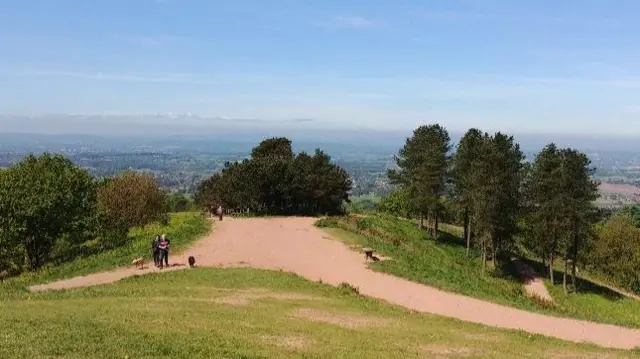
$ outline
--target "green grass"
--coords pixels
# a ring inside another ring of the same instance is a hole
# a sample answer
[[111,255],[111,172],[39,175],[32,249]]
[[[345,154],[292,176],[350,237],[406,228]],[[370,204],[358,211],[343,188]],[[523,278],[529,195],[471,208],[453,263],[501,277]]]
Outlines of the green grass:
[[133,259],[142,256],[151,259],[151,243],[155,235],[165,233],[171,240],[172,252],[179,252],[184,249],[195,240],[207,233],[211,227],[210,222],[198,213],[192,212],[170,214],[170,222],[165,226],[156,223],[142,228],[135,228],[130,231],[128,241],[123,245],[119,247],[57,266],[48,266],[36,272],[26,273],[18,277],[10,279],[0,285],[0,298],[11,296],[24,296],[28,295],[26,287],[30,285],[54,281],[111,269],[125,265],[129,265]]
[[[445,290],[527,310],[540,312],[556,316],[569,317],[630,327],[640,327],[640,301],[623,297],[607,289],[582,279],[579,284],[580,291],[567,295],[563,293],[561,284],[553,287],[547,282],[547,286],[556,302],[556,306],[551,308],[540,306],[526,296],[512,266],[507,264],[494,271],[483,273],[480,259],[476,252],[471,258],[466,256],[466,250],[459,233],[460,229],[454,226],[442,226],[446,230],[452,230],[453,233],[443,233],[437,242],[427,236],[426,231],[418,229],[413,222],[380,216],[373,216],[364,218],[348,217],[332,218],[319,221],[318,226],[322,227],[334,237],[353,245],[372,247],[378,252],[394,260],[371,263],[372,269],[388,273]],[[561,273],[555,277],[561,280]]]
[[[633,352],[609,350],[532,335],[521,332],[500,330],[437,316],[416,313],[360,296],[345,285],[342,289],[308,281],[287,273],[239,268],[235,269],[196,269],[128,278],[116,284],[57,292],[33,294],[30,299],[0,300],[0,357],[5,358],[348,358],[403,358],[468,356],[478,358],[505,358],[521,356],[525,352],[529,357],[634,358]],[[356,325],[348,329],[344,324]],[[307,313],[306,317],[295,313]]]

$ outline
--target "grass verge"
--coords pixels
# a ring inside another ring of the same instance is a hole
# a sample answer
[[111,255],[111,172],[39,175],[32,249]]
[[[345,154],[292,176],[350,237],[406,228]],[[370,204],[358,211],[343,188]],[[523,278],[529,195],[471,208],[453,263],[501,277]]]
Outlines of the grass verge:
[[0,357],[17,358],[329,358],[382,358],[469,357],[479,358],[516,357],[526,353],[531,357],[632,358],[632,352],[601,349],[594,346],[571,343],[515,331],[505,331],[437,316],[415,313],[361,296],[355,292],[305,280],[292,274],[243,268],[231,269],[209,269],[196,269],[128,278],[115,284],[82,289],[34,294],[30,299],[0,300]]
[[351,245],[371,247],[383,255],[394,259],[390,261],[382,261],[371,264],[372,269],[394,275],[445,290],[527,310],[540,312],[557,316],[568,317],[630,327],[640,327],[640,301],[630,299],[583,279],[578,291],[565,296],[561,286],[547,286],[556,303],[553,307],[541,305],[526,296],[520,281],[511,265],[505,263],[496,270],[483,273],[480,259],[477,253],[467,256],[465,246],[456,229],[453,233],[442,233],[437,242],[430,238],[426,231],[418,229],[413,222],[382,216],[358,217],[339,217],[320,220],[316,223],[334,237]]
[[198,213],[192,212],[170,214],[170,222],[165,226],[156,223],[140,228],[133,228],[129,234],[129,240],[123,246],[97,254],[75,260],[75,261],[56,266],[48,266],[36,272],[26,273],[18,277],[10,279],[0,285],[0,298],[14,296],[24,296],[28,294],[26,287],[32,285],[88,274],[111,269],[125,265],[130,265],[132,259],[142,256],[152,260],[151,243],[155,235],[165,233],[171,240],[172,252],[179,252],[187,247],[195,240],[207,233],[210,229],[210,222]]

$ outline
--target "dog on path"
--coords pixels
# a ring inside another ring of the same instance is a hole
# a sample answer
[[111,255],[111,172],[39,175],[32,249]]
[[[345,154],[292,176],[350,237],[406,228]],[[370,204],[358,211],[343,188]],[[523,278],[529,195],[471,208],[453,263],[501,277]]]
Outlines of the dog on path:
[[140,257],[136,259],[135,258],[132,262],[132,265],[137,267],[139,269],[144,269],[144,258]]

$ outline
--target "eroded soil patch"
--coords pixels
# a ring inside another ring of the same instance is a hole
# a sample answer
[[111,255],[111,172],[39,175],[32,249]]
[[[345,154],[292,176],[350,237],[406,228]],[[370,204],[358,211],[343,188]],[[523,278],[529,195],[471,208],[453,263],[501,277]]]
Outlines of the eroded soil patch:
[[381,318],[361,316],[342,314],[337,314],[316,309],[306,308],[301,308],[294,311],[293,315],[294,317],[306,319],[311,321],[320,322],[336,325],[346,328],[351,329],[369,328],[384,327],[390,325],[392,321],[387,319]]

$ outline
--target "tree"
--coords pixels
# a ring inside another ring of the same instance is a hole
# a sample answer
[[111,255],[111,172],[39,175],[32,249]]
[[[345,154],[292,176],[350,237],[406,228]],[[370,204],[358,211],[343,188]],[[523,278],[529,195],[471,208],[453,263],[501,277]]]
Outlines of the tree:
[[507,136],[499,132],[490,137],[485,133],[480,150],[481,156],[472,164],[471,171],[475,182],[470,198],[473,204],[472,219],[476,225],[477,232],[480,236],[483,258],[483,268],[486,264],[488,249],[491,249],[494,266],[496,266],[499,254],[513,244],[513,239],[518,229],[518,222],[522,197],[521,188],[524,177],[524,156],[512,136]]
[[410,218],[414,212],[409,206],[411,202],[410,201],[409,194],[406,188],[400,187],[392,192],[387,196],[382,199],[376,206],[377,211],[389,214],[397,217],[406,218]]
[[572,266],[572,276],[574,290],[576,285],[575,279],[576,273],[576,267],[580,251],[585,240],[593,236],[593,227],[599,217],[594,202],[598,197],[598,182],[591,180],[595,170],[590,167],[591,163],[586,155],[574,149],[567,148],[560,151],[562,161],[561,170],[560,203],[561,209],[560,230],[562,234],[562,251],[565,268],[563,274],[563,288],[567,294],[567,284],[568,262],[571,258]]
[[559,219],[562,209],[562,199],[561,192],[563,188],[561,174],[563,160],[560,151],[555,144],[551,143],[543,148],[541,152],[537,155],[531,171],[531,179],[527,190],[531,205],[528,218],[528,223],[532,237],[527,246],[540,257],[549,259],[549,273],[552,285],[554,283],[553,266],[559,240],[561,235]]
[[118,176],[108,179],[98,190],[98,205],[103,223],[108,229],[127,229],[134,227],[143,226],[152,222],[165,219],[167,212],[166,194],[160,190],[154,177],[150,175],[127,171]]
[[411,199],[411,208],[415,209],[421,220],[426,217],[428,221],[432,223],[430,227],[433,239],[437,238],[439,214],[441,210],[440,200],[445,191],[445,178],[447,174],[449,160],[448,155],[451,147],[449,133],[438,124],[421,126],[414,130],[413,136],[407,139],[404,147],[400,149],[395,158],[399,170],[389,170],[388,175],[392,183],[405,187]]
[[173,193],[167,197],[167,207],[169,212],[183,212],[188,209],[190,204],[190,200],[184,194],[178,193]]
[[290,140],[284,137],[272,137],[274,138],[269,138],[262,141],[257,146],[252,149],[251,154],[252,159],[256,160],[263,159],[273,160],[274,159],[282,159],[288,161],[292,160],[294,156]]
[[[87,239],[86,234],[91,233],[95,211],[96,195],[94,181],[88,172],[77,167],[68,159],[60,155],[51,155],[47,153],[40,156],[29,155],[17,164],[1,172],[0,179],[0,247],[7,248],[1,255],[11,254],[18,263],[26,257],[27,265],[32,270],[38,269],[48,261],[56,241],[66,234],[74,242],[80,242]],[[22,257],[17,253],[23,253]]]
[[530,201],[528,220],[530,239],[526,244],[536,254],[549,261],[549,275],[553,285],[554,283],[553,267],[556,256],[561,255],[564,262],[563,285],[565,293],[567,293],[567,278],[569,261],[571,261],[573,286],[575,289],[576,267],[582,249],[585,245],[586,240],[594,236],[593,230],[594,224],[598,219],[598,211],[593,202],[598,198],[598,184],[591,179],[595,169],[590,167],[590,161],[586,155],[574,149],[559,149],[553,143],[546,146],[536,157],[531,173],[531,177],[527,187],[527,196]]
[[640,228],[640,206],[638,205],[626,205],[617,211],[620,215],[625,215],[631,218],[634,224],[637,228]]
[[635,226],[632,219],[628,216],[623,214],[616,214],[603,224],[597,233],[598,239],[593,245],[589,255],[590,263],[601,273],[613,279],[622,287],[640,293],[640,244],[640,231]]
[[344,213],[343,203],[349,201],[348,197],[352,184],[348,174],[345,170],[331,162],[331,158],[318,148],[312,156],[303,152],[297,155],[293,154],[290,141],[285,138],[271,138],[263,141],[252,150],[252,157],[241,162],[226,163],[221,172],[207,179],[200,184],[196,198],[197,203],[210,210],[220,205],[234,209],[251,210],[257,212],[275,214],[291,214]]
[[469,255],[470,246],[472,237],[472,224],[470,220],[470,216],[473,204],[471,195],[477,182],[475,174],[472,171],[474,163],[479,160],[481,154],[482,142],[484,140],[482,132],[474,128],[467,131],[458,144],[456,152],[453,158],[453,167],[455,183],[457,202],[462,208],[464,235],[467,245],[467,255]]

